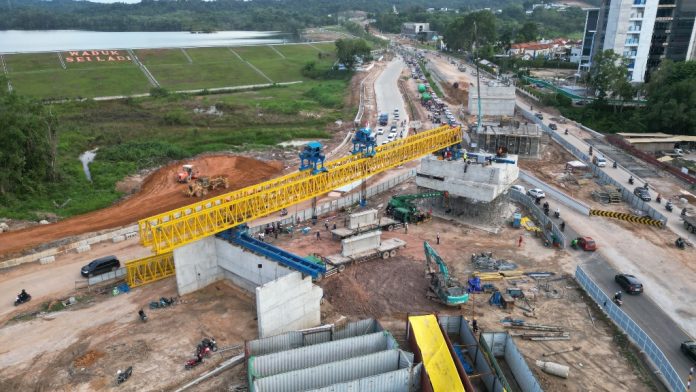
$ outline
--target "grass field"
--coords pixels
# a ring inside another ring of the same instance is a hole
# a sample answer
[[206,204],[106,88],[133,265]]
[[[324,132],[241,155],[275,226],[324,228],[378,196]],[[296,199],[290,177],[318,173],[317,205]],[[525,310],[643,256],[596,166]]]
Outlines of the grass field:
[[[311,46],[306,44],[274,45],[275,50],[266,45],[229,48],[151,49],[133,51],[163,88],[174,91],[271,83],[249,64],[253,65],[274,82],[306,81],[300,70],[308,61],[317,61],[322,67],[333,63],[334,43],[318,43]],[[91,61],[68,61],[69,52],[62,52],[67,69],[63,69],[56,53],[21,54],[4,55],[10,82],[18,93],[44,99],[53,99],[123,95],[146,93],[152,88],[147,78],[135,63],[129,60],[115,61],[105,61],[108,56],[100,56],[100,62],[94,55]],[[127,51],[122,50],[117,54],[128,57]],[[243,62],[233,53],[232,49],[242,57]],[[326,54],[319,58],[320,51]]]

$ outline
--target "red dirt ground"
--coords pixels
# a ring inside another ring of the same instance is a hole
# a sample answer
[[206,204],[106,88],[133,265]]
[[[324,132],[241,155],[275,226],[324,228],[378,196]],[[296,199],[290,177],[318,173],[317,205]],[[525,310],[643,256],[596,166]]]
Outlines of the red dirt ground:
[[41,225],[0,234],[0,259],[5,258],[41,244],[46,244],[72,236],[131,224],[140,219],[193,203],[201,199],[190,198],[182,194],[186,186],[175,182],[175,175],[183,163],[192,163],[197,167],[202,175],[214,176],[223,174],[229,177],[230,188],[218,190],[208,194],[211,196],[238,189],[266,180],[279,174],[283,166],[282,162],[266,162],[247,157],[224,155],[212,155],[170,164],[159,169],[146,179],[137,193],[109,207],[47,225]]

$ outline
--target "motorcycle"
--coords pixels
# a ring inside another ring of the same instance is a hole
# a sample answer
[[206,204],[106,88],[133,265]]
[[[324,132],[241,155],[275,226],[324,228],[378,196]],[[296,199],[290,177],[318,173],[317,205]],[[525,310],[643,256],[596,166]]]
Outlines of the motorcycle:
[[685,241],[680,237],[675,241],[675,245],[677,248],[682,250],[685,249]]
[[560,211],[556,210],[554,213],[555,218],[558,219],[560,218]]
[[616,298],[616,296],[613,300],[613,301],[617,306],[621,307],[623,303],[623,302],[621,298]]
[[569,133],[568,129],[565,129],[564,134],[566,135],[570,134]]
[[673,210],[673,205],[671,201],[668,201],[665,205],[666,210],[670,212],[674,211]]
[[629,176],[628,183],[631,185],[635,184],[634,183],[634,178],[631,176],[630,178]]
[[159,301],[154,301],[150,302],[149,307],[152,309],[165,308],[171,306],[175,304],[175,300],[174,297],[167,298],[163,297],[161,297]]
[[617,162],[615,161],[614,160],[613,167],[614,168],[616,169],[618,166]]
[[202,356],[197,356],[196,358],[187,360],[185,364],[185,369],[188,370],[189,370],[197,366],[201,363],[203,362]]
[[147,322],[147,316],[144,311],[143,309],[140,309],[138,313],[140,318],[142,322]]
[[21,295],[18,295],[14,303],[14,306],[18,306],[19,305],[30,301],[31,299],[31,295],[27,294],[27,296],[23,298],[22,297]]
[[131,376],[132,372],[132,366],[130,366],[124,371],[118,370],[117,375],[117,384],[120,384],[124,382]]
[[197,347],[197,355],[206,357],[210,356],[211,352],[216,352],[218,349],[218,347],[215,339],[211,337],[212,338],[204,338],[201,342]]

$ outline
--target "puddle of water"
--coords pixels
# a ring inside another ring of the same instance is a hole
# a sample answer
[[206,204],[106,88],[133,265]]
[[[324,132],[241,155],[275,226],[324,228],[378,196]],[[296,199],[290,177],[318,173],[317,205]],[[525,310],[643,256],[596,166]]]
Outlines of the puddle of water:
[[292,140],[290,141],[289,141],[278,143],[279,146],[286,147],[298,147],[303,146],[310,142],[312,140]]
[[88,181],[92,182],[91,176],[88,165],[95,159],[98,148],[95,148],[95,149],[87,151],[83,153],[79,156],[79,160],[81,161],[83,165],[83,169],[88,180]]

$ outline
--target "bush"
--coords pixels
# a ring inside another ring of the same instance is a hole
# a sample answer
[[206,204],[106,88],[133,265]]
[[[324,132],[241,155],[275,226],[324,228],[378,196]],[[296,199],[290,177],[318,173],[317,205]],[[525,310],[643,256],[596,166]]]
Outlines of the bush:
[[180,147],[172,145],[166,142],[155,141],[157,142],[130,142],[112,146],[105,147],[100,149],[95,160],[102,161],[107,161],[112,163],[125,162],[137,162],[139,167],[143,167],[143,164],[148,164],[157,165],[172,160],[182,159],[190,155],[191,153]]
[[191,120],[187,114],[181,110],[175,110],[165,114],[162,119],[162,123],[166,125],[187,125],[191,124]]
[[323,83],[318,86],[312,88],[304,93],[305,96],[314,100],[324,107],[329,108],[341,108],[343,105],[343,86],[333,83]]
[[166,97],[170,94],[168,90],[160,87],[152,87],[150,90],[150,96],[156,98]]

